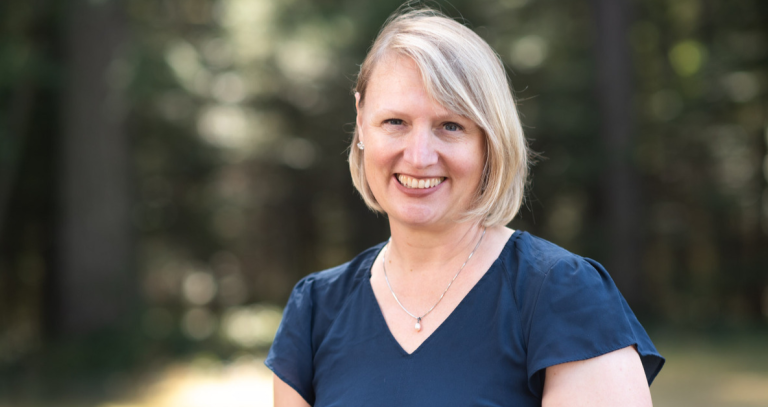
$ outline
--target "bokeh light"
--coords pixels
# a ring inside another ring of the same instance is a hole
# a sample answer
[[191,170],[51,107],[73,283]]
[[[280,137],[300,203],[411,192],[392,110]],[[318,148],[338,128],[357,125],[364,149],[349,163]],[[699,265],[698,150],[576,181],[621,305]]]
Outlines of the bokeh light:
[[[349,261],[357,253],[390,237],[386,217],[369,212],[352,188],[346,158],[355,118],[353,87],[358,67],[385,17],[400,4],[370,0],[309,2],[300,0],[146,0],[65,2],[8,1],[0,16],[0,320],[0,406],[99,405],[103,407],[259,405],[271,404],[271,375],[262,364],[291,289],[304,275]],[[525,0],[457,1],[439,3],[493,45],[508,71],[527,138],[537,155],[524,207],[510,227],[530,232],[603,263],[614,278],[637,272],[638,282],[621,289],[637,295],[631,304],[669,362],[652,389],[656,406],[766,406],[768,279],[768,24],[764,1],[649,0],[633,3],[630,18],[602,26],[598,8],[615,2],[548,2]],[[618,209],[634,225],[635,270],[608,265],[623,246],[611,238],[609,215]],[[71,332],[63,322],[90,313],[66,308],[61,298],[75,298],[93,310],[122,309],[121,313],[94,323],[92,333]],[[66,259],[77,259],[85,271],[104,257],[93,276],[80,284],[63,285]],[[598,27],[608,27],[624,52],[603,56]],[[605,115],[605,88],[619,95],[607,105],[625,105],[627,117]],[[609,182],[617,163],[632,175],[620,188]],[[598,66],[602,56],[617,63],[608,71],[627,80],[620,86]],[[631,191],[629,205],[612,204],[624,187]],[[610,142],[617,129],[627,137],[620,149]],[[67,249],[94,233],[81,252]],[[76,176],[67,169],[94,168]],[[86,10],[105,12],[96,19]],[[88,133],[106,123],[112,127]]]

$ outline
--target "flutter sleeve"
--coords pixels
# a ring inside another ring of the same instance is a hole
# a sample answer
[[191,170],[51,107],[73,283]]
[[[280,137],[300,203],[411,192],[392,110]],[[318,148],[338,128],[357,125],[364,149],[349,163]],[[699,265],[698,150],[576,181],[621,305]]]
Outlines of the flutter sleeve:
[[312,280],[310,275],[299,281],[293,290],[284,311],[282,320],[265,362],[266,366],[271,370],[284,382],[293,388],[312,406],[315,398],[313,386],[313,358],[312,337],[313,315]]
[[641,358],[649,386],[663,365],[664,361],[605,269],[594,260],[573,256],[556,262],[544,277],[540,285],[529,324],[527,364],[530,390],[541,397],[543,390],[545,369],[553,365],[596,357],[634,344]]

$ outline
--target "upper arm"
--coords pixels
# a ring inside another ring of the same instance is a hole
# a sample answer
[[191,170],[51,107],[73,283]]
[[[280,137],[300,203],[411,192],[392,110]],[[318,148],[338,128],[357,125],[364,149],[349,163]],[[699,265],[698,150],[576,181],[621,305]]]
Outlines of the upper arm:
[[311,407],[302,397],[299,393],[283,381],[276,375],[273,374],[274,404],[275,407]]
[[582,406],[597,407],[652,407],[651,395],[641,361],[637,352],[632,345],[594,358],[560,364],[546,368],[546,372],[542,403],[542,407],[578,407]]

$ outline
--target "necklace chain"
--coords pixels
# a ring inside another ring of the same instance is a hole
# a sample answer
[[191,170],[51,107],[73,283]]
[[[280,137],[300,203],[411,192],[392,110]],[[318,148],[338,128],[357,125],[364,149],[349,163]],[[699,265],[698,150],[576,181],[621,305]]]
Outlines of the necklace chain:
[[453,283],[466,265],[480,245],[486,232],[487,228],[484,228],[483,232],[477,244],[447,286],[434,305],[421,316],[416,316],[405,308],[396,295],[392,288],[387,275],[386,264],[386,257],[389,247],[389,243],[385,246],[382,258],[382,264],[385,280],[389,289],[397,304],[401,307],[403,311],[416,320],[415,329],[420,332],[421,328],[421,320],[434,310],[435,308],[441,301]]

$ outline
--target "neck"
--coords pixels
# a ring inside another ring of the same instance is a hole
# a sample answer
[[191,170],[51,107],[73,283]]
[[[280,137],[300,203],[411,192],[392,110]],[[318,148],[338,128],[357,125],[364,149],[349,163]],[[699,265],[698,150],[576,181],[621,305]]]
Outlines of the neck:
[[390,221],[391,235],[387,257],[387,264],[395,263],[397,272],[415,277],[425,273],[448,272],[449,274],[455,272],[454,263],[461,265],[477,244],[485,228],[478,222],[469,222],[452,224],[438,229],[416,228],[395,223]]

